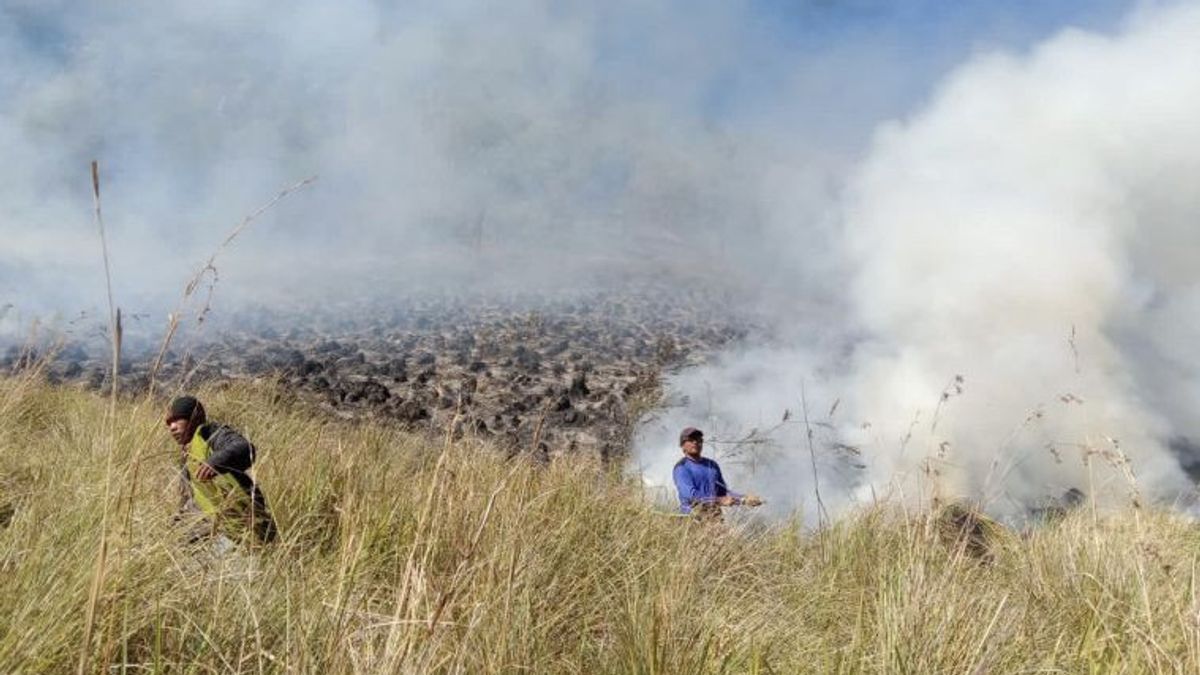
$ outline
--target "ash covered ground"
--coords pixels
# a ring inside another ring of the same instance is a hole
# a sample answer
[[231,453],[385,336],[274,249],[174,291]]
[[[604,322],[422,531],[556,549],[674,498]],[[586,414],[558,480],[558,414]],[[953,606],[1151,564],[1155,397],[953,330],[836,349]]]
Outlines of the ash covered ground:
[[[605,461],[626,455],[637,419],[661,403],[661,377],[668,372],[704,362],[714,354],[756,332],[757,321],[730,300],[701,290],[658,289],[494,296],[427,296],[286,310],[246,309],[224,313],[201,313],[181,323],[154,378],[155,390],[164,394],[195,389],[199,384],[272,378],[304,400],[340,417],[382,419],[418,432],[474,434],[492,438],[515,453],[529,452],[541,457],[564,453],[588,453]],[[0,368],[11,371],[38,362],[46,379],[106,392],[111,385],[111,355],[106,330],[96,316],[84,315],[42,330],[40,337],[10,342],[1,353]],[[129,395],[145,394],[167,327],[135,313],[124,318],[120,390]]]

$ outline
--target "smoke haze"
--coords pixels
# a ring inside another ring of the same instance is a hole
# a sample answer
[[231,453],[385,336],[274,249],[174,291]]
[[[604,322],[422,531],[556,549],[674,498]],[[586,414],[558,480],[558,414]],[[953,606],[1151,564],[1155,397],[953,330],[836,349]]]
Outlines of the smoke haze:
[[[303,294],[389,296],[398,288],[561,287],[636,277],[708,278],[755,295],[764,284],[828,297],[829,289],[812,290],[832,267],[833,237],[823,217],[874,125],[919,101],[939,75],[981,43],[1027,43],[1066,17],[1014,6],[1009,15],[968,2],[957,9],[894,10],[889,3],[657,2],[545,3],[532,0],[504,3],[300,3],[221,2],[193,8],[147,2],[113,4],[7,1],[0,4],[0,157],[0,298],[30,315],[103,306],[97,236],[91,223],[88,161],[100,159],[118,302],[129,311],[158,315],[172,307],[184,282],[239,220],[286,184],[319,173],[318,183],[274,208],[222,258],[220,292],[227,302],[291,302]],[[1095,2],[1069,17],[1100,24],[1110,20]],[[809,254],[800,266],[791,255],[797,241]]]
[[270,4],[231,2],[190,9],[151,3],[105,6],[81,3],[10,5],[6,9],[0,146],[8,167],[0,188],[5,245],[0,264],[0,290],[34,310],[72,310],[97,302],[97,241],[91,224],[87,163],[100,158],[119,298],[127,305],[161,310],[235,223],[286,184],[320,173],[320,183],[280,205],[227,255],[222,291],[233,296],[294,296],[297,284],[317,294],[334,285],[381,296],[414,284],[431,287],[586,285],[594,273],[619,277],[627,266],[646,276],[687,244],[699,252],[722,250],[731,267],[763,250],[741,251],[762,221],[757,193],[767,148],[746,127],[722,130],[703,100],[751,46],[745,17],[721,3],[660,4],[610,3],[566,9],[531,1],[489,7],[475,3],[416,3],[397,11],[369,2],[294,4],[285,13]]

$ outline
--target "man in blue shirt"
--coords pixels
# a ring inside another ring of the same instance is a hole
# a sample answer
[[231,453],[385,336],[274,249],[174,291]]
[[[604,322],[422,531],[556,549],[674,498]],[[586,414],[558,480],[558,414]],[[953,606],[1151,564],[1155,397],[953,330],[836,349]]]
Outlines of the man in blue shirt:
[[720,507],[737,505],[758,506],[763,502],[757,497],[738,494],[729,490],[717,462],[708,458],[701,457],[703,445],[703,432],[693,427],[687,427],[680,433],[680,444],[684,457],[677,462],[673,471],[673,478],[678,491],[681,513],[720,517]]

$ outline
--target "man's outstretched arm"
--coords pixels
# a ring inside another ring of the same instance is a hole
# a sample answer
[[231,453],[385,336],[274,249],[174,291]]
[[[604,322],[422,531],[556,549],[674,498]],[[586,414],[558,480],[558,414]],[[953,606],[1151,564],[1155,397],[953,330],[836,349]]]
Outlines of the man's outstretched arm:
[[716,474],[715,487],[717,499],[717,503],[723,506],[729,506],[741,503],[743,495],[729,490],[722,473],[719,464],[716,468]]

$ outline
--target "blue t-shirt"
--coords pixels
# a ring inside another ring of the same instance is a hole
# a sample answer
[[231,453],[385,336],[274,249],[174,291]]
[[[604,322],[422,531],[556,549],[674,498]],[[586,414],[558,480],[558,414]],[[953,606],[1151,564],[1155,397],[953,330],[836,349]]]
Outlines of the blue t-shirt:
[[705,457],[695,460],[685,456],[674,466],[673,477],[679,496],[681,513],[690,513],[694,504],[701,503],[713,503],[719,498],[727,495],[740,498],[738,494],[729,491],[722,475],[719,465],[713,460]]

